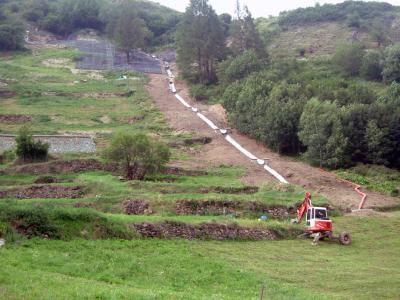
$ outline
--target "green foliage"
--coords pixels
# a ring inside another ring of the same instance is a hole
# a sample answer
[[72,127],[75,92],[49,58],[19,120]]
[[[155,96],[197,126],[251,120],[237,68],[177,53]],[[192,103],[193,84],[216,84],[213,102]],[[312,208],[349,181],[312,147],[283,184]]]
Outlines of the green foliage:
[[260,58],[265,58],[267,55],[265,47],[250,12],[246,5],[243,9],[240,5],[238,0],[236,6],[236,19],[233,20],[231,27],[231,45],[230,47],[234,54],[235,55],[242,55],[245,51],[249,50],[253,50]]
[[369,51],[363,58],[361,67],[360,71],[360,75],[367,80],[371,80],[380,81],[382,80],[383,64],[383,58],[382,53],[375,51]]
[[194,83],[208,84],[216,82],[216,65],[225,55],[225,39],[223,29],[220,21],[217,15],[207,1],[199,0],[191,0],[190,4],[187,8],[177,33],[177,41],[178,63],[183,77]]
[[146,135],[140,134],[134,135],[129,133],[119,132],[112,139],[110,144],[104,153],[106,158],[124,167],[126,178],[130,180],[135,179],[143,180],[147,174],[151,174],[157,172],[168,162],[170,155],[168,147],[162,143],[149,139]]
[[372,165],[359,164],[352,168],[344,170],[340,170],[336,171],[336,174],[343,178],[359,184],[364,186],[369,189],[372,190],[389,195],[395,196],[399,197],[400,187],[400,175],[399,171],[388,168],[384,166]]
[[385,59],[383,73],[383,77],[385,82],[394,82],[392,81],[400,82],[400,44],[396,44],[386,49],[385,54]]
[[11,51],[20,50],[24,48],[24,26],[17,21],[12,21],[7,19],[4,21],[0,21],[0,51]]
[[47,160],[48,155],[48,151],[49,145],[43,143],[39,141],[34,141],[33,137],[27,127],[22,127],[19,132],[18,136],[16,138],[16,153],[19,159],[24,162],[28,162],[43,161]]
[[362,64],[364,53],[363,46],[358,43],[353,43],[351,44],[345,44],[339,45],[333,58],[333,61],[344,74],[348,76],[353,76],[358,75]]
[[336,168],[345,164],[345,151],[347,140],[343,134],[342,126],[339,117],[339,111],[337,107],[334,103],[326,102],[322,102],[317,99],[312,99],[307,102],[301,117],[299,136],[301,141],[308,148],[304,155],[310,162],[321,167],[325,167]]
[[391,14],[396,12],[396,7],[393,6],[387,3],[374,2],[352,1],[344,1],[343,3],[335,4],[326,4],[322,5],[316,4],[315,7],[301,8],[291,11],[282,13],[279,18],[279,24],[284,27],[287,26],[301,25],[319,22],[336,21],[347,21],[349,26],[356,27],[360,27],[362,24],[361,20],[370,22],[374,22],[378,19],[384,19],[389,18],[390,20],[392,16]]
[[217,73],[219,82],[222,84],[228,84],[233,82],[237,80],[241,80],[249,75],[254,72],[261,71],[266,65],[264,61],[258,58],[257,53],[253,50],[246,50],[243,54],[228,59],[219,64]]
[[110,39],[122,50],[126,53],[128,64],[130,61],[130,52],[134,49],[146,47],[147,42],[151,37],[151,33],[147,27],[143,19],[138,16],[136,11],[137,5],[134,3],[123,1],[122,3],[118,3],[117,7],[113,7],[106,17],[107,21],[107,33]]

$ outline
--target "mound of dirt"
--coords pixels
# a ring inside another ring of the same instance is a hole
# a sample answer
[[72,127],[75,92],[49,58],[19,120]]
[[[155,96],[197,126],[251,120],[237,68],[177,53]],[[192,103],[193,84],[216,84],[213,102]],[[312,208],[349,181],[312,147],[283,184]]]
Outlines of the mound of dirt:
[[30,122],[32,121],[32,117],[28,115],[23,115],[5,114],[0,114],[0,123],[23,123]]
[[87,171],[103,170],[110,171],[114,171],[116,168],[116,166],[109,165],[105,165],[99,161],[94,159],[77,159],[65,161],[63,160],[44,163],[33,164],[25,165],[17,167],[11,171],[17,173],[40,174],[46,174],[69,173],[73,173]]
[[273,206],[265,204],[260,202],[254,201],[247,203],[248,209],[249,211],[255,213],[266,213],[276,218],[280,218],[287,217],[296,212],[296,209],[293,207],[279,206],[275,205]]
[[178,200],[175,204],[175,213],[178,215],[220,215],[235,214],[239,212],[243,212],[257,214],[267,214],[273,218],[286,218],[295,213],[296,209],[293,207],[288,207],[281,205],[268,205],[257,201],[245,202],[226,200]]
[[48,184],[60,182],[59,181],[57,178],[50,176],[41,176],[37,178],[34,183],[37,184]]
[[173,142],[169,143],[169,146],[172,147],[193,146],[191,145],[204,145],[208,144],[212,142],[212,138],[207,136],[204,136],[200,137],[188,138],[181,141]]
[[222,201],[210,200],[180,200],[175,203],[175,213],[179,215],[222,215],[231,214],[235,213],[240,206],[240,201],[234,201],[226,200]]
[[38,186],[32,186],[24,188],[13,189],[4,191],[0,191],[0,198],[7,198],[5,197],[12,198],[26,199],[41,198],[69,198],[73,199],[83,197],[83,192],[82,187],[78,186],[59,186],[43,185]]
[[127,200],[122,203],[123,212],[128,215],[148,215],[153,213],[152,208],[151,210],[149,202],[143,200]]
[[0,98],[11,98],[17,95],[17,93],[13,91],[0,91]]
[[195,225],[172,221],[165,221],[158,223],[150,223],[146,222],[133,224],[134,229],[143,237],[160,238],[168,239],[173,238],[180,238],[190,240],[196,239],[215,240],[274,240],[278,239],[278,235],[271,230],[264,228],[248,228],[233,224],[205,223],[199,225]]
[[238,188],[232,187],[212,187],[202,188],[200,189],[200,193],[206,193],[204,194],[211,193],[232,194],[254,194],[258,192],[259,191],[259,187],[250,186],[247,186]]
[[182,176],[205,176],[209,174],[205,171],[197,170],[189,170],[177,167],[174,167],[170,166],[166,168],[165,167],[164,174]]

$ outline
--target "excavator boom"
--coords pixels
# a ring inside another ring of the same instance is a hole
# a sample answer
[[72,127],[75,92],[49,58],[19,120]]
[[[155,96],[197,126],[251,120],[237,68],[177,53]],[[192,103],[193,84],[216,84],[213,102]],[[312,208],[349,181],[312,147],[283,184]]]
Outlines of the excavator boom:
[[312,207],[311,198],[311,193],[307,192],[305,195],[305,197],[302,204],[297,210],[297,219],[294,221],[299,224],[306,213],[309,208]]

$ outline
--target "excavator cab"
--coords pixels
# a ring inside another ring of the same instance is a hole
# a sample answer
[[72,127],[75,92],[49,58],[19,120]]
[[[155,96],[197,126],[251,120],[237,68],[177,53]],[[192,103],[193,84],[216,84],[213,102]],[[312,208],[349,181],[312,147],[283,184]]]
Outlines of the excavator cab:
[[327,209],[323,207],[309,207],[307,211],[306,219],[306,223],[308,227],[306,231],[313,232],[319,232],[332,231],[332,222],[329,218],[327,213]]

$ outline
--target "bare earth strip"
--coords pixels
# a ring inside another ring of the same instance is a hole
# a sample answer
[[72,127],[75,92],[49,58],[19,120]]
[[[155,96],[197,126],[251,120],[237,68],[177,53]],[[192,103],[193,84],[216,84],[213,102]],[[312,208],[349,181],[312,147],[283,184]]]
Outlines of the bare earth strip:
[[[198,168],[217,166],[221,164],[243,166],[246,170],[246,174],[243,180],[246,184],[259,186],[265,183],[276,183],[275,179],[264,170],[250,161],[225,141],[221,134],[214,132],[192,112],[184,107],[168,90],[165,75],[150,75],[151,80],[147,88],[155,103],[164,114],[174,130],[184,132],[191,132],[196,135],[212,136],[212,142],[206,145],[188,161],[179,161],[174,164],[185,167]],[[295,161],[290,158],[277,154],[255,140],[233,130],[232,135],[242,146],[258,157],[268,159],[268,164],[283,175],[289,182],[303,187],[308,190],[319,193],[327,198],[333,204],[345,208],[356,208],[360,201],[360,197],[350,185],[339,180],[333,175],[301,162]],[[221,128],[227,127],[226,118],[223,108],[218,105],[206,105],[198,103],[189,97],[187,87],[184,82],[178,81],[176,85],[179,93],[184,99],[200,109],[202,113],[211,119]],[[368,197],[366,207],[383,206],[392,206],[400,204],[400,199],[379,194],[368,190]]]

